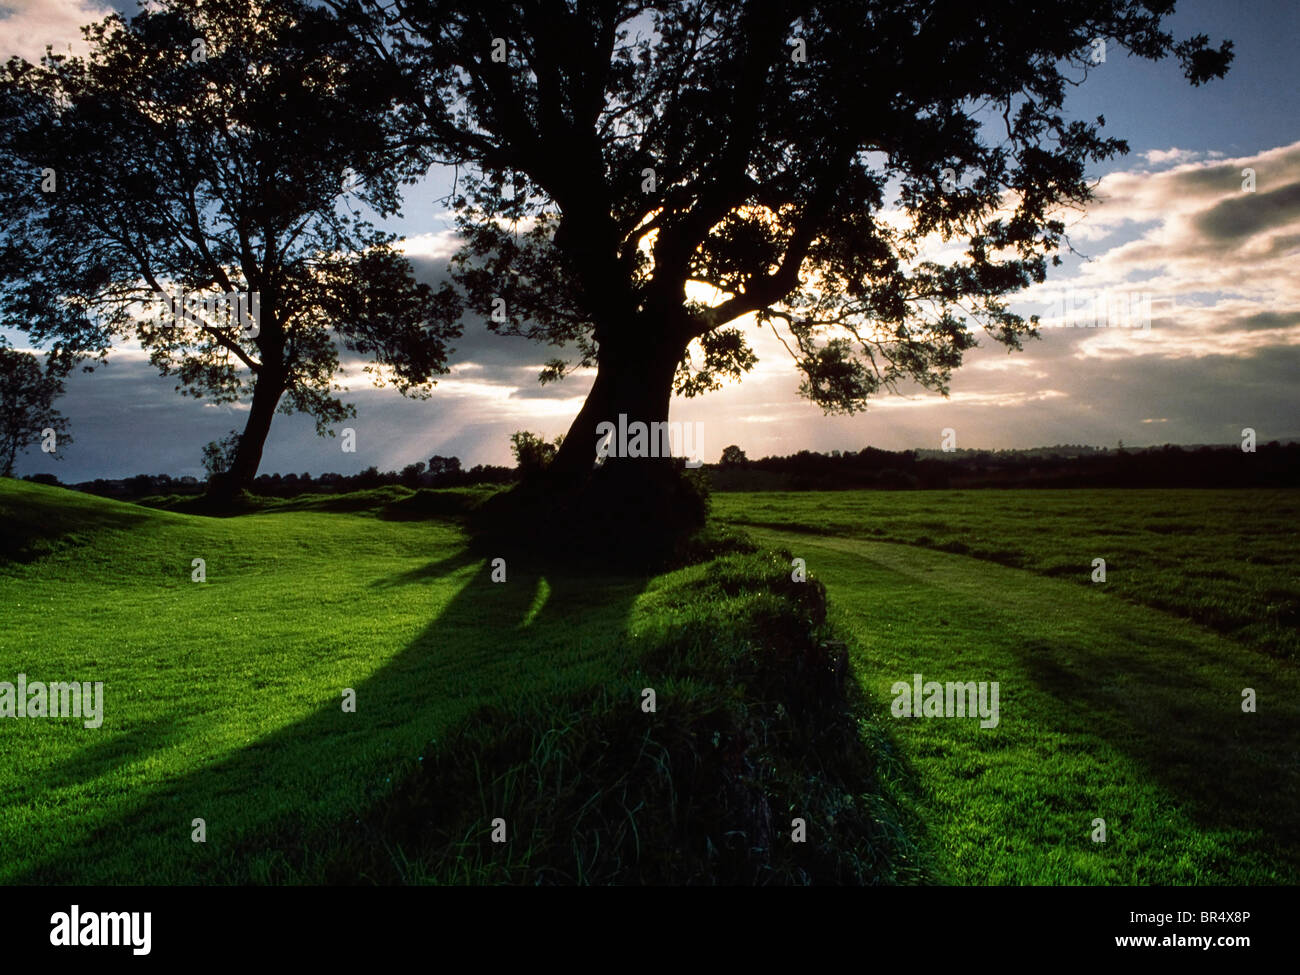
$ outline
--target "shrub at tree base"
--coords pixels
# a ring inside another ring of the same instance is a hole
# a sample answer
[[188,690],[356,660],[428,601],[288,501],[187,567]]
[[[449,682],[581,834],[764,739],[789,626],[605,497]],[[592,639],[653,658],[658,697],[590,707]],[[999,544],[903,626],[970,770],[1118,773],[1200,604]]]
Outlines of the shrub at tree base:
[[517,551],[545,557],[549,562],[588,561],[626,570],[652,570],[682,562],[693,538],[704,526],[709,513],[709,488],[703,475],[681,470],[671,462],[607,462],[575,490],[569,490],[542,471],[527,478],[510,491],[489,500],[477,512],[469,525],[479,547],[498,555]]

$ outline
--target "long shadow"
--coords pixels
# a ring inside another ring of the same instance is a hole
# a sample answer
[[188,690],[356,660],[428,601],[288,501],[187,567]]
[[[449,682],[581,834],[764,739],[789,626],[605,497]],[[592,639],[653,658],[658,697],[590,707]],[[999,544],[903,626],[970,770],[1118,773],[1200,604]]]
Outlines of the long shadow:
[[[349,685],[356,691],[356,713],[343,712],[340,695],[328,697],[314,713],[266,736],[226,758],[176,779],[151,783],[147,795],[45,857],[13,883],[87,883],[192,882],[195,876],[228,881],[242,874],[232,852],[243,838],[303,833],[315,822],[343,819],[381,794],[403,761],[414,761],[423,745],[488,701],[508,703],[511,694],[541,694],[600,672],[604,656],[611,674],[631,608],[648,581],[645,576],[612,579],[544,572],[542,567],[509,560],[507,582],[492,582],[490,563],[464,549],[413,570],[373,582],[382,592],[460,573],[467,581],[415,639],[377,671]],[[120,749],[107,744],[99,755],[80,755],[57,773],[64,780],[80,777]],[[173,742],[188,729],[177,726],[128,732],[132,743]],[[191,817],[205,818],[209,839],[205,845],[190,842]],[[86,863],[106,860],[112,864],[91,876],[85,874]],[[229,790],[242,781],[253,785],[235,795]],[[342,792],[332,786],[340,777],[347,783]]]
[[174,709],[166,714],[135,725],[123,733],[99,739],[66,758],[59,766],[44,773],[42,785],[47,788],[63,788],[73,786],[89,779],[94,779],[135,760],[142,754],[175,744],[186,735],[187,717]]
[[379,589],[392,589],[436,579],[460,570],[469,565],[482,562],[483,558],[467,549],[463,549],[441,559],[435,560],[417,568],[373,581],[370,588]]
[[[1117,625],[1113,631],[1118,643],[1051,640],[1051,644],[1025,644],[1020,654],[1025,671],[1038,688],[1056,699],[1073,724],[1140,762],[1151,776],[1178,799],[1182,812],[1204,829],[1252,830],[1273,840],[1275,856],[1288,864],[1292,882],[1300,875],[1300,762],[1296,759],[1300,732],[1300,682],[1292,672],[1242,652],[1229,664],[1215,652],[1224,644],[1169,638],[1146,627]],[[1257,693],[1257,712],[1242,712],[1242,690],[1250,687]]]

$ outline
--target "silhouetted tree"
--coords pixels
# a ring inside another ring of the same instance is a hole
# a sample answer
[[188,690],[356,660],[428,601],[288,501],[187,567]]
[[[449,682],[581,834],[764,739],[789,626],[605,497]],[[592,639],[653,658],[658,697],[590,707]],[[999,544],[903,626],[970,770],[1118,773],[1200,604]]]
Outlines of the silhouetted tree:
[[[1042,280],[1064,233],[1059,211],[1092,198],[1086,165],[1126,150],[1125,142],[1100,136],[1103,120],[1067,120],[1062,113],[1065,92],[1090,71],[1100,42],[1150,60],[1174,54],[1193,85],[1224,74],[1232,54],[1229,42],[1214,50],[1203,35],[1177,42],[1161,26],[1173,0],[1086,0],[1031,6],[1020,0],[829,0],[822,2],[575,0],[333,0],[373,50],[408,73],[408,102],[422,115],[424,138],[444,162],[461,167],[453,202],[468,242],[457,259],[458,279],[493,329],[576,350],[549,363],[541,378],[554,380],[577,366],[597,366],[595,382],[550,469],[581,479],[594,468],[597,425],[626,413],[629,423],[666,421],[672,392],[697,395],[743,375],[756,362],[739,322],[774,329],[804,375],[800,392],[829,411],[860,411],[872,394],[910,382],[946,393],[951,372],[976,342],[971,320],[1014,349],[1035,325],[1008,311],[1001,297]],[[933,235],[965,243],[963,256],[945,263],[927,260],[923,244]]]
[[204,446],[203,451],[202,463],[210,481],[215,478],[219,478],[232,467],[237,451],[240,439],[239,431],[233,429],[227,436],[210,442]]
[[723,449],[720,459],[720,466],[727,467],[745,466],[748,462],[748,459],[743,450],[736,445],[731,445]]
[[401,482],[405,485],[411,487],[415,487],[419,485],[420,478],[425,470],[425,463],[421,461],[404,466],[400,474]]
[[[220,403],[250,397],[249,414],[224,476],[212,480],[214,493],[229,494],[252,483],[275,411],[310,413],[320,434],[355,410],[333,395],[340,366],[335,336],[404,393],[426,397],[434,375],[445,371],[445,340],[457,333],[455,304],[415,281],[391,234],[379,232],[360,214],[359,203],[383,215],[397,211],[400,180],[424,168],[394,141],[394,74],[360,48],[330,13],[304,0],[163,0],[129,22],[117,14],[85,29],[92,50],[86,58],[49,57],[35,65],[13,58],[0,75],[0,212],[6,238],[0,250],[0,302],[4,323],[27,330],[37,342],[51,340],[55,364],[105,356],[115,338],[131,335],[143,344],[161,373],[177,377],[179,390]],[[182,295],[203,296],[207,305],[185,301]]]
[[44,440],[52,434],[53,445],[71,442],[65,417],[53,408],[53,403],[64,391],[63,381],[43,370],[36,355],[0,344],[0,476],[12,477],[17,455]]
[[457,457],[444,457],[440,455],[433,455],[428,462],[428,473],[436,478],[461,474],[461,460]]
[[544,438],[527,431],[519,431],[512,434],[510,438],[512,452],[516,460],[519,471],[525,475],[538,473],[548,468],[553,461],[563,441],[563,437],[557,437],[554,442],[547,442]]

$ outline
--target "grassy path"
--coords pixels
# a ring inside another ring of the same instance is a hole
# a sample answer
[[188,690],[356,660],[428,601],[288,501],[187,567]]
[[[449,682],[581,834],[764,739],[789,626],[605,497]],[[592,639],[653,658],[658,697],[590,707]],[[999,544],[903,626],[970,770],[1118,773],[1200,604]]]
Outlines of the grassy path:
[[[972,719],[885,719],[919,786],[916,812],[927,822],[938,859],[955,883],[1175,884],[1300,882],[1300,767],[1297,763],[1297,731],[1300,727],[1300,682],[1293,667],[1179,619],[1079,585],[976,559],[904,545],[754,529],[754,539],[806,559],[810,574],[826,583],[839,624],[857,646],[856,671],[872,701],[888,717],[892,684],[920,672],[926,680],[1000,682],[1000,724],[985,731]],[[1250,686],[1258,695],[1258,713],[1242,713],[1242,689]],[[1092,843],[1093,820],[1105,819],[1107,842]]]
[[1300,660],[1300,491],[1279,489],[1213,490],[1060,490],[922,491],[846,491],[790,493],[718,493],[713,506],[718,519],[749,527],[869,541],[896,542],[972,557],[1061,579],[1090,590],[1094,559],[1106,560],[1106,594],[1186,618],[1272,656]]

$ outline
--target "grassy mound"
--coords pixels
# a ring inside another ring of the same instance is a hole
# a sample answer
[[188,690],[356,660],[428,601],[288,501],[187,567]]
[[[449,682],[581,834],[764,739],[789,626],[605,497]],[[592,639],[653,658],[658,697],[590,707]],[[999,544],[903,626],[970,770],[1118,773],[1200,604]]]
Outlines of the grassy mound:
[[63,549],[88,545],[107,535],[121,535],[138,529],[153,519],[154,514],[135,505],[80,493],[63,488],[5,478],[0,479],[0,562],[33,563]]
[[[526,696],[510,705],[483,708],[413,761],[394,790],[361,816],[311,840],[310,849],[329,852],[300,858],[283,876],[268,878],[387,883],[874,884],[923,881],[928,872],[896,808],[880,788],[876,766],[890,758],[867,749],[862,731],[883,742],[850,676],[846,649],[828,631],[824,589],[816,581],[792,582],[788,558],[736,553],[662,578],[643,601],[625,652],[626,666],[610,683],[554,699]],[[648,711],[647,689],[654,691],[654,712]]]
[[[972,719],[885,718],[895,747],[917,778],[916,815],[924,821],[945,881],[958,884],[1293,885],[1300,881],[1300,769],[1295,760],[1300,714],[1300,677],[1294,666],[1163,612],[1131,603],[1106,591],[962,556],[888,543],[754,530],[755,540],[789,548],[818,573],[830,596],[833,623],[850,640],[864,692],[884,710],[894,698],[893,683],[919,673],[928,681],[998,681],[1001,720],[988,730]],[[1242,708],[1246,687],[1259,697],[1257,710]],[[1104,840],[1093,835],[1099,819],[1107,826]]]

